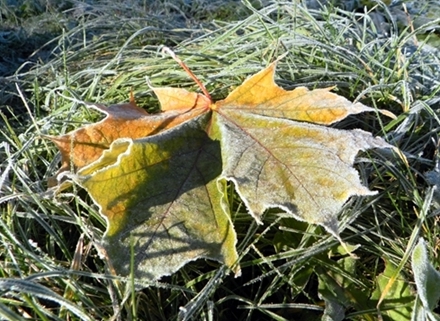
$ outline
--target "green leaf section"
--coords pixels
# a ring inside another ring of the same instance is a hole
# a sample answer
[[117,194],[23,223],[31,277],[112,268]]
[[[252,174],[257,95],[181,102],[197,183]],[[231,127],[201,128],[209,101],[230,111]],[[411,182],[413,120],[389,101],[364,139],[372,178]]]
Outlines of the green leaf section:
[[[328,258],[321,257],[321,263],[314,268],[319,280],[319,285],[318,289],[320,297],[325,301],[326,308],[323,316],[323,320],[343,320],[348,316],[344,314],[352,308],[356,311],[357,316],[350,316],[357,320],[377,320],[390,321],[411,320],[412,306],[415,299],[408,281],[401,274],[392,284],[390,288],[387,288],[390,278],[396,274],[396,266],[387,260],[384,272],[377,276],[376,281],[376,289],[370,294],[367,287],[363,282],[360,269],[355,258],[351,257],[345,257],[333,262]],[[383,299],[379,311],[377,308],[378,301],[384,291],[388,291],[386,295]]]
[[[289,277],[295,276],[295,284],[297,288],[291,290],[296,295],[300,294],[306,286],[310,288],[318,279],[318,295],[325,307],[321,320],[331,321],[344,320],[376,320],[391,321],[410,320],[415,297],[409,281],[396,271],[397,266],[386,260],[384,271],[375,278],[375,290],[371,292],[370,278],[365,275],[365,271],[370,271],[360,264],[360,260],[347,252],[353,253],[361,246],[348,244],[341,244],[324,253],[315,254],[313,260],[308,260],[299,271],[289,271]],[[308,225],[294,219],[282,219],[280,224],[285,228],[277,233],[274,239],[274,245],[277,253],[282,253],[287,251],[308,248],[313,244],[320,233],[321,228],[315,225]],[[379,311],[377,307],[379,299],[384,291],[388,291],[383,300]],[[390,278],[399,275],[388,290],[387,288]]]
[[429,260],[424,239],[420,238],[419,242],[414,249],[412,255],[412,267],[414,274],[414,279],[416,284],[418,297],[420,299],[415,302],[412,320],[440,320],[440,316],[431,312],[437,305],[440,298],[440,273],[434,269]]
[[[221,172],[222,166],[219,143],[210,139],[203,130],[209,115],[204,115],[184,124],[171,131],[137,140],[125,139],[115,141],[98,161],[82,169],[77,176],[77,180],[89,193],[107,219],[108,227],[103,244],[108,257],[117,273],[127,275],[130,271],[130,264],[133,264],[135,275],[141,278],[153,280],[173,273],[189,261],[199,258],[209,258],[233,267],[238,257],[235,249],[236,237],[230,218],[228,203],[224,196],[225,182],[217,179]],[[130,257],[130,246],[135,247],[134,258]]]
[[[352,308],[361,314],[361,320],[376,320],[371,314],[371,303],[368,296],[367,288],[363,282],[356,259],[350,256],[344,257],[336,260],[322,255],[315,268],[316,273],[319,281],[318,290],[319,296],[325,301],[325,309],[322,320],[344,320],[346,316],[345,313]],[[341,245],[335,254],[341,254],[346,255],[346,252]]]
[[385,321],[391,321],[410,320],[412,311],[412,305],[415,299],[408,281],[401,273],[397,274],[398,276],[390,286],[390,279],[395,277],[396,273],[397,266],[387,260],[385,262],[385,271],[376,278],[376,287],[371,296],[372,303],[376,304],[382,296],[382,292],[386,291],[386,295],[384,296],[380,305],[380,316]]

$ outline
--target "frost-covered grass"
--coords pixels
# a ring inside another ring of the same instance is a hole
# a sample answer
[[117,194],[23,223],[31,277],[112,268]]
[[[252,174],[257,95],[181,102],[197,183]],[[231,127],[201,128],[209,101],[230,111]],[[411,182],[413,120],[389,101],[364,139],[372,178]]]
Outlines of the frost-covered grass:
[[[319,320],[331,299],[342,306],[347,319],[376,320],[380,311],[384,320],[410,316],[414,297],[410,255],[419,235],[423,236],[431,253],[434,267],[438,268],[439,221],[436,194],[424,175],[435,168],[438,155],[439,62],[436,53],[425,48],[415,32],[395,27],[391,20],[385,34],[364,12],[350,13],[336,9],[308,10],[289,1],[266,2],[252,1],[123,1],[9,1],[3,0],[0,5],[1,17],[0,113],[0,318],[51,320],[172,320],[178,318],[200,320]],[[84,191],[76,187],[54,196],[47,192],[47,179],[56,172],[60,160],[55,146],[40,135],[60,135],[102,117],[87,109],[82,102],[118,103],[128,101],[132,89],[138,105],[150,111],[158,111],[158,103],[146,81],[146,76],[154,86],[176,86],[198,91],[197,87],[171,58],[161,53],[162,44],[171,47],[203,82],[215,99],[224,98],[231,89],[281,55],[288,53],[277,65],[278,83],[286,89],[304,85],[310,88],[336,86],[337,93],[371,106],[389,110],[398,117],[391,119],[375,114],[359,115],[334,126],[341,128],[362,128],[382,137],[399,148],[406,157],[377,151],[360,154],[356,165],[365,183],[379,194],[371,197],[350,199],[340,216],[342,236],[348,245],[360,245],[354,252],[358,259],[347,256],[336,240],[319,227],[298,222],[275,210],[267,212],[263,227],[255,224],[230,186],[235,228],[238,234],[243,275],[236,279],[215,262],[200,260],[187,265],[177,273],[137,292],[132,285],[142,281],[115,277],[109,274],[105,260],[98,256],[96,246],[105,231],[105,223]],[[383,300],[378,310],[377,301],[382,294]],[[383,277],[385,266],[391,271]]]

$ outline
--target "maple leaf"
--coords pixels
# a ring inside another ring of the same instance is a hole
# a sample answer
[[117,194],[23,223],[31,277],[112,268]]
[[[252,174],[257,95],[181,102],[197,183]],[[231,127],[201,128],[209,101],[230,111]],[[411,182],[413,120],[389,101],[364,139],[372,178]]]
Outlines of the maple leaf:
[[129,274],[131,263],[136,276],[152,280],[171,274],[189,261],[202,257],[216,260],[225,264],[238,274],[236,236],[230,216],[228,201],[225,191],[227,181],[232,181],[251,215],[261,224],[264,210],[271,208],[281,208],[298,219],[323,226],[339,239],[337,215],[344,203],[353,195],[371,195],[376,193],[363,186],[353,165],[356,154],[361,150],[373,148],[394,148],[383,140],[361,130],[346,131],[323,126],[344,119],[347,115],[374,110],[360,103],[354,104],[326,89],[309,90],[302,87],[288,92],[274,83],[275,62],[247,80],[225,99],[214,104],[203,86],[204,95],[189,92],[183,89],[153,88],[161,103],[163,112],[156,115],[149,115],[142,111],[132,102],[127,105],[115,105],[107,110],[100,107],[108,116],[96,125],[90,125],[59,138],[52,138],[62,150],[63,159],[62,172],[71,161],[78,170],[71,177],[88,191],[109,224],[103,242],[106,255],[116,273]]

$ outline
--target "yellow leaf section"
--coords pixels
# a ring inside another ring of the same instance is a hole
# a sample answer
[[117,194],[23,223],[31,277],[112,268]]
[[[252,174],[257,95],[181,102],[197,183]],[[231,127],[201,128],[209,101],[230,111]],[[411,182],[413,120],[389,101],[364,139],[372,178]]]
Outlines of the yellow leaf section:
[[[300,87],[288,92],[274,83],[274,77],[276,62],[274,62],[265,69],[250,77],[232,92],[223,100],[216,103],[217,109],[232,109],[236,111],[245,111],[250,113],[279,118],[285,118],[293,120],[310,122],[319,124],[328,125],[341,120],[349,115],[369,111],[375,110],[360,103],[354,104],[345,98],[329,91],[333,88],[329,88],[310,90],[304,87]],[[384,111],[389,116],[393,116],[390,112]]]
[[[122,231],[128,225],[127,221],[130,217],[126,212],[132,199],[135,195],[130,196],[140,180],[141,181],[148,179],[148,173],[139,168],[139,163],[129,155],[133,152],[133,141],[130,139],[120,139],[112,144],[109,149],[105,150],[100,158],[96,161],[78,171],[76,176],[79,183],[85,187],[94,201],[100,208],[100,212],[106,219],[108,223],[106,235],[111,237]],[[130,175],[122,175],[128,172],[132,172],[137,173],[137,177]],[[154,153],[154,149],[148,151]]]
[[134,270],[137,277],[153,280],[173,273],[187,262],[200,258],[214,259],[230,267],[236,274],[241,270],[236,263],[238,256],[235,248],[236,242],[236,235],[230,218],[229,207],[224,191],[226,182],[217,179],[221,171],[221,156],[218,142],[210,140],[203,130],[209,119],[208,115],[202,115],[169,131],[137,140],[125,139],[116,140],[106,152],[95,162],[79,171],[76,177],[77,182],[84,187],[97,205],[108,223],[103,245],[112,265],[119,274],[128,275],[130,271],[130,246],[134,246]]

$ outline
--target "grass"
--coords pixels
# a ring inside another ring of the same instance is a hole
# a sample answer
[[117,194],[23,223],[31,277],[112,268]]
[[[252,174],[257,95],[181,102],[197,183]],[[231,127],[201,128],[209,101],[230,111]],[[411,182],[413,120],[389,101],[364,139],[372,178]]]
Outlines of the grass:
[[[377,320],[380,314],[386,320],[403,320],[410,315],[415,297],[410,255],[419,235],[424,237],[430,250],[433,266],[438,269],[439,223],[434,190],[424,175],[435,168],[438,157],[439,58],[437,53],[417,39],[422,30],[394,26],[391,16],[387,34],[383,34],[365,12],[346,12],[336,8],[314,10],[280,1],[264,6],[258,2],[216,1],[127,1],[122,4],[103,0],[90,5],[85,1],[34,1],[1,2],[2,54],[1,68],[0,121],[0,318],[15,320],[191,320],[319,320],[330,303],[341,305],[347,320]],[[40,134],[60,135],[101,117],[86,108],[82,102],[117,103],[127,101],[132,89],[139,105],[151,111],[158,110],[157,100],[146,83],[146,76],[154,86],[176,86],[196,91],[196,86],[170,57],[160,54],[160,45],[171,46],[206,86],[215,99],[224,98],[231,89],[281,55],[288,52],[278,66],[278,83],[287,89],[305,85],[311,88],[337,85],[337,93],[371,106],[391,110],[398,118],[389,119],[376,115],[359,115],[335,126],[339,128],[363,128],[399,147],[406,157],[406,163],[398,155],[377,151],[359,154],[356,166],[366,184],[379,194],[366,198],[352,198],[340,214],[342,238],[349,244],[359,244],[355,259],[346,255],[337,242],[320,227],[299,222],[276,210],[267,212],[263,227],[255,224],[230,186],[230,193],[243,275],[236,279],[217,263],[201,260],[189,264],[170,277],[165,277],[142,290],[134,290],[133,283],[142,286],[141,281],[109,275],[105,262],[95,249],[107,226],[84,191],[74,188],[54,196],[47,192],[47,179],[56,172],[59,160],[55,147]],[[385,267],[394,267],[386,279],[397,279],[377,310],[376,305],[382,292],[377,293]],[[400,294],[392,292],[402,286]]]

